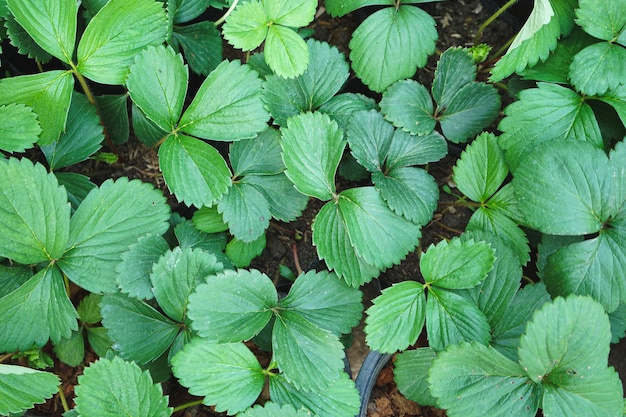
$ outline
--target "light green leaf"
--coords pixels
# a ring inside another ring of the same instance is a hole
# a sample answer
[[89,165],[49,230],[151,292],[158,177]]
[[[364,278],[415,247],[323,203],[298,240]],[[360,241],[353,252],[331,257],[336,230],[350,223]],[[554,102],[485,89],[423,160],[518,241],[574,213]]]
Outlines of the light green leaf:
[[11,104],[0,106],[0,149],[7,152],[22,152],[26,149],[32,148],[34,144],[39,140],[39,135],[42,131],[38,121],[37,116],[30,107],[20,104],[11,103]]
[[451,346],[434,360],[429,373],[429,379],[432,394],[436,397],[438,406],[445,408],[449,416],[479,417],[487,415],[495,417],[517,416],[522,417],[532,417],[536,415],[541,398],[541,394],[538,386],[530,382],[519,365],[498,353],[495,349],[476,343],[464,343],[458,346]]
[[213,22],[207,21],[202,21],[193,24],[175,27],[172,35],[171,44],[179,44],[189,66],[194,73],[206,76],[217,67],[222,60],[223,45],[220,33]]
[[391,85],[383,94],[380,104],[381,110],[387,120],[391,121],[394,125],[414,135],[425,135],[431,133],[434,129],[436,125],[436,120],[433,115],[434,111],[432,99],[427,89],[421,84],[413,80],[402,80]]
[[232,185],[226,195],[224,195],[218,203],[218,210],[223,216],[224,221],[229,225],[229,229],[233,236],[244,242],[251,242],[256,240],[262,235],[269,226],[269,222],[271,215],[269,204],[261,192],[253,186],[249,184],[237,182]]
[[0,241],[0,256],[8,258],[22,264],[34,264],[45,261],[51,261],[61,257],[68,243],[70,208],[64,188],[60,187],[55,176],[47,173],[44,167],[39,164],[34,165],[26,158],[20,159],[10,158],[8,162],[0,163],[0,235],[4,237]]
[[389,149],[385,166],[388,170],[414,165],[424,165],[433,162],[437,162],[446,156],[448,152],[448,146],[446,141],[439,133],[434,131],[428,134],[416,136],[400,130],[396,130]]
[[268,401],[262,406],[257,404],[241,413],[237,414],[237,417],[310,417],[312,416],[311,412],[303,408],[296,410],[292,405],[288,404],[281,406],[275,403]]
[[289,382],[305,391],[319,391],[325,389],[339,378],[343,368],[344,347],[336,335],[310,322],[297,311],[281,310],[276,313],[276,318],[272,334],[272,344],[274,359]]
[[220,412],[225,411],[232,415],[251,406],[261,393],[265,380],[265,376],[261,367],[253,353],[242,343],[235,343],[219,344],[210,342],[200,338],[193,338],[172,360],[172,369],[174,374],[183,386],[187,387],[192,395],[204,397],[203,403],[207,405],[215,405],[215,409]]
[[209,207],[204,206],[194,212],[192,219],[194,227],[203,232],[208,233],[219,233],[228,230],[228,226],[224,222],[221,214],[217,210],[217,206]]
[[324,201],[332,199],[336,192],[334,177],[346,144],[342,131],[338,128],[337,124],[326,115],[319,113],[305,113],[293,117],[288,120],[287,126],[281,129],[282,135],[281,146],[283,150],[283,158],[286,168],[285,173],[299,191],[306,195],[312,196]]
[[7,4],[12,14],[18,22],[41,47],[52,55],[66,63],[71,63],[75,44],[77,27],[77,15],[78,7],[76,1],[72,0],[8,0]]
[[588,46],[575,55],[569,69],[569,76],[572,84],[577,90],[586,95],[601,95],[607,93],[607,91],[617,88],[621,84],[626,76],[626,49],[622,46],[607,42],[601,42]]
[[231,173],[223,157],[214,147],[200,140],[184,135],[168,137],[159,149],[159,160],[164,179],[168,187],[178,200],[195,207],[210,206],[222,197],[231,185]]
[[209,340],[221,343],[237,342],[250,339],[261,331],[269,321],[272,315],[272,309],[278,304],[278,297],[272,281],[264,274],[256,270],[240,270],[236,272],[228,270],[218,274],[207,277],[206,283],[199,285],[196,290],[189,298],[189,317],[192,321],[192,327],[201,336]]
[[53,350],[54,353],[59,360],[70,367],[76,367],[82,363],[85,355],[85,345],[83,331],[76,331],[72,333],[70,337],[66,339],[62,339],[54,345]]
[[608,0],[579,0],[578,7],[575,12],[576,14],[576,23],[582,27],[585,31],[596,38],[608,41],[612,41],[623,31],[626,24],[626,7],[620,2],[615,2]]
[[52,70],[37,74],[9,77],[0,80],[0,106],[14,103],[23,104],[31,108],[37,114],[42,131],[38,142],[42,145],[48,144],[58,139],[60,134],[65,128],[65,124],[70,105],[71,98],[74,85],[74,79],[70,71]]
[[223,61],[203,82],[190,105],[185,111],[179,123],[179,131],[206,139],[228,141],[253,138],[260,132],[266,129],[269,115],[265,109],[261,97],[261,82],[257,73],[248,66],[240,64],[239,61]]
[[50,144],[41,147],[51,170],[55,170],[69,166],[83,161],[101,148],[101,143],[104,139],[103,129],[95,106],[90,103],[85,95],[73,92],[65,130],[60,136],[58,140]]
[[266,62],[276,75],[285,78],[291,78],[301,75],[307,68],[309,61],[309,55],[307,46],[305,42],[299,34],[290,28],[279,25],[270,25],[268,31],[264,49],[264,54]]
[[438,37],[434,19],[426,12],[414,6],[401,4],[399,8],[388,7],[373,13],[354,31],[349,46],[351,51],[350,56],[353,69],[358,77],[373,91],[382,92],[390,85],[399,80],[412,77],[415,73],[417,67],[421,68],[425,66],[429,55],[435,51],[435,42]]
[[224,38],[232,45],[236,48],[245,51],[250,51],[255,49],[261,45],[267,36],[270,20],[261,1],[254,0],[238,4],[235,9],[227,18],[222,30]]
[[153,0],[138,0],[131,2],[124,0],[111,0],[91,19],[82,36],[77,49],[78,71],[83,75],[99,83],[119,85],[124,84],[130,66],[140,51],[149,46],[163,44],[167,35],[167,19],[166,14],[161,3]]
[[116,268],[117,276],[116,281],[122,292],[134,298],[148,300],[154,298],[150,276],[154,264],[158,262],[160,257],[170,248],[166,241],[162,236],[154,234],[149,234],[139,238],[136,243],[130,245],[127,251],[124,252],[121,257],[122,261]]
[[92,292],[113,292],[117,289],[115,269],[121,261],[121,256],[139,237],[148,233],[163,234],[169,225],[170,210],[161,192],[150,185],[136,180],[131,181],[123,177],[116,181],[108,180],[97,189],[92,190],[75,212],[71,219],[68,249],[58,264],[69,279]]
[[395,130],[392,124],[386,121],[381,113],[375,110],[355,112],[350,119],[346,132],[346,137],[350,146],[351,153],[359,163],[369,171],[374,173],[382,171]]
[[367,344],[371,349],[384,353],[393,353],[398,350],[403,350],[416,342],[423,329],[426,315],[426,300],[423,285],[414,281],[405,281],[384,289],[381,294],[373,300],[373,304],[367,311],[365,331]]
[[145,49],[135,57],[134,63],[130,66],[126,84],[132,99],[145,115],[162,129],[168,131],[174,129],[180,117],[187,91],[188,71],[181,55],[175,53],[172,48],[161,45]]
[[280,133],[272,128],[260,133],[256,138],[234,142],[230,145],[229,152],[229,158],[233,171],[233,177],[237,178],[251,174],[269,175],[282,173],[285,167],[281,157],[280,138]]
[[476,66],[473,61],[471,55],[467,49],[455,47],[447,49],[441,56],[437,64],[432,89],[432,94],[439,107],[443,109],[447,108],[461,89],[475,80],[476,76]]
[[60,382],[58,377],[52,373],[40,371],[25,367],[14,365],[0,364],[0,414],[6,415],[13,413],[20,413],[31,408],[38,403],[42,403],[58,391]]
[[313,21],[318,4],[315,0],[271,0],[263,2],[264,8],[268,17],[274,24],[278,24],[290,27],[302,27],[306,26]]
[[287,222],[295,220],[301,215],[309,200],[309,197],[299,192],[285,174],[281,173],[276,175],[247,175],[242,181],[242,183],[249,184],[261,192],[269,204],[269,209],[273,218]]
[[399,390],[406,398],[418,403],[423,406],[437,406],[437,400],[431,395],[428,380],[428,375],[433,361],[437,356],[436,352],[430,347],[404,351],[398,354],[394,363],[394,378]]
[[420,269],[425,281],[430,284],[442,288],[455,289],[470,288],[476,285],[485,278],[494,265],[495,261],[494,251],[490,245],[486,242],[454,238],[449,241],[442,240],[436,245],[431,245],[422,256],[420,260]]
[[[96,101],[101,121],[104,126],[109,137],[114,144],[121,144],[128,141],[130,133],[130,127],[128,111],[128,97],[125,93],[118,95],[107,95],[97,96]],[[133,124],[133,130],[136,131],[136,126]]]
[[235,238],[231,239],[226,246],[225,253],[235,266],[239,268],[248,267],[254,258],[261,255],[266,246],[266,237],[263,233],[257,240],[250,242],[244,242]]
[[[122,415],[136,417],[144,416],[159,417],[166,417],[171,415],[172,409],[167,406],[167,397],[163,396],[161,384],[154,384],[148,371],[142,371],[135,363],[123,361],[119,356],[112,359],[101,359],[87,367],[78,379],[79,385],[75,387],[76,397],[75,402],[78,413],[83,416],[118,417]],[[120,381],[129,381],[121,385]]]

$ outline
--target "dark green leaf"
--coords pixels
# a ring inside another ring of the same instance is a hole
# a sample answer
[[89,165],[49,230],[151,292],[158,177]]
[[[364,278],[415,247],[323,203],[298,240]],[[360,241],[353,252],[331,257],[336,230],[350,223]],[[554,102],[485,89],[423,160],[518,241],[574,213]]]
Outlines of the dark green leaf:
[[342,93],[335,95],[321,106],[320,106],[318,110],[323,113],[328,114],[332,119],[336,121],[341,129],[345,130],[352,115],[356,112],[362,110],[371,110],[376,109],[377,105],[373,99],[362,94],[356,93]]
[[281,173],[276,175],[258,175],[252,174],[245,177],[242,182],[251,185],[261,192],[269,204],[269,209],[273,218],[287,222],[295,220],[301,215],[309,200],[309,197],[299,192],[285,174]]
[[147,146],[154,146],[167,138],[169,134],[158,127],[155,123],[148,119],[145,115],[135,104],[131,102],[131,116],[134,133],[140,141]]
[[[36,43],[28,33],[15,19],[9,12],[7,8],[6,12],[7,16],[0,16],[0,17],[4,18],[4,26],[6,29],[6,33],[11,44],[17,48],[19,53],[27,56],[32,59],[35,59],[43,64],[48,63],[53,57]],[[5,4],[4,7],[8,7]]]
[[177,24],[187,22],[192,20],[200,16],[207,8],[211,4],[211,0],[181,0],[175,12],[174,23]]
[[59,184],[66,188],[68,195],[68,199],[71,204],[72,212],[75,211],[92,189],[97,186],[91,182],[88,177],[80,174],[69,172],[55,172],[54,174],[57,178]]
[[117,277],[117,283],[122,292],[127,294],[131,297],[135,298],[148,300],[154,298],[150,276],[154,264],[158,262],[160,257],[170,248],[162,236],[154,234],[149,234],[139,238],[136,243],[131,244],[128,249],[121,256],[122,262],[116,267]]
[[432,99],[427,89],[421,84],[413,80],[405,80],[394,83],[383,94],[380,104],[381,110],[387,119],[391,121],[395,126],[399,127],[408,132],[417,135],[423,135],[430,134],[434,129],[436,125],[436,120],[433,115],[434,111]]
[[183,249],[188,248],[197,248],[202,249],[217,256],[219,252],[223,252],[226,245],[226,235],[222,233],[206,233],[201,231],[194,227],[193,223],[189,220],[185,220],[175,226],[174,231],[176,238],[179,242],[179,246]]
[[359,111],[353,114],[348,124],[346,131],[346,137],[350,146],[350,151],[357,161],[370,172],[381,172],[388,153],[395,130],[392,124],[386,121],[380,112],[374,110],[367,111]]
[[251,174],[269,175],[282,173],[285,167],[281,157],[280,138],[280,134],[277,130],[269,129],[257,135],[256,138],[234,142],[230,145],[229,154],[229,158],[233,171],[233,177],[237,178]]
[[71,334],[70,338],[62,339],[54,345],[53,350],[58,359],[65,364],[71,367],[75,367],[82,363],[85,355],[85,346],[84,337],[82,331],[76,331]]
[[408,350],[397,355],[394,364],[394,378],[399,390],[406,398],[418,403],[423,406],[437,406],[437,400],[431,395],[428,380],[428,374],[434,360],[437,356],[436,352],[431,348],[427,347],[413,350]]
[[0,298],[1,298],[17,289],[26,282],[33,276],[33,272],[28,266],[10,266],[0,265]]
[[461,89],[475,80],[476,76],[476,67],[472,59],[471,55],[467,49],[457,47],[448,49],[443,53],[438,61],[432,88],[432,94],[434,99],[440,108],[447,108]]
[[[114,144],[121,144],[128,141],[130,133],[130,128],[126,94],[120,95],[107,95],[97,96],[96,99],[98,110],[107,134]],[[134,130],[137,127],[133,126]]]
[[206,76],[217,67],[222,60],[222,41],[220,33],[214,24],[208,21],[203,21],[189,25],[175,27],[172,36],[174,41],[180,44],[183,53],[189,66],[194,73]]
[[241,413],[236,416],[241,417],[311,417],[311,412],[303,408],[297,410],[289,404],[286,404],[281,407],[280,405],[268,401],[262,406],[257,404]]

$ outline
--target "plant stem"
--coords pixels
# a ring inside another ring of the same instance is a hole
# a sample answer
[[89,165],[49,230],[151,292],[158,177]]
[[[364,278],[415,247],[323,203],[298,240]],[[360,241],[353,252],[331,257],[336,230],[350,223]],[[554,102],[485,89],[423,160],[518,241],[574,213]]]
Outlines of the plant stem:
[[67,412],[69,411],[69,407],[64,393],[62,387],[62,385],[59,385],[58,391],[62,406],[65,412]]
[[1,356],[0,357],[0,363],[2,363],[7,360],[11,358],[12,357],[14,353],[8,353]]
[[486,28],[488,26],[503,13],[516,3],[519,0],[510,0],[488,18],[479,28],[476,33],[474,40],[474,45],[477,45],[479,40],[482,33]]
[[223,23],[228,16],[229,16],[236,6],[238,4],[239,0],[234,0],[232,4],[221,18],[214,22],[214,26],[218,26]]
[[174,408],[172,414],[176,413],[177,412],[197,405],[201,405],[203,404],[203,400],[196,400],[178,406]]

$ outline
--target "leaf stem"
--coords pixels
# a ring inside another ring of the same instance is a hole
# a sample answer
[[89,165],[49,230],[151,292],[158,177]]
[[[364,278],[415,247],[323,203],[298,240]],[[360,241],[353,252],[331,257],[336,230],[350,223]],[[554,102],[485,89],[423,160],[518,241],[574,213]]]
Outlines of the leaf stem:
[[172,414],[176,413],[177,412],[194,406],[203,404],[203,400],[196,400],[178,406],[174,408]]
[[483,32],[486,28],[488,26],[503,13],[516,3],[519,0],[510,0],[495,12],[480,26],[475,35],[474,41],[473,45],[477,45],[480,38]]
[[238,4],[239,0],[234,0],[233,2],[224,15],[216,21],[214,23],[215,26],[218,26],[222,24],[228,16],[229,16],[236,6]]
[[62,387],[62,383],[58,388],[59,397],[63,408],[65,413],[69,411],[69,407],[64,393]]

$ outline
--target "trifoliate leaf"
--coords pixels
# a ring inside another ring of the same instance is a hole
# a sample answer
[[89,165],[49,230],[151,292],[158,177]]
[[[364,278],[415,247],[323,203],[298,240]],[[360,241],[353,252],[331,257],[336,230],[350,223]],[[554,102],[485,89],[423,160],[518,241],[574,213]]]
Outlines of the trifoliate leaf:
[[253,259],[262,254],[262,253],[266,246],[266,237],[263,233],[257,240],[250,242],[244,242],[235,238],[231,239],[226,246],[225,253],[229,260],[231,260],[234,265],[239,268],[244,268],[249,266]]
[[85,355],[85,346],[84,337],[82,331],[74,331],[68,339],[64,338],[54,345],[53,350],[54,353],[59,360],[68,366],[75,367],[82,363]]
[[[76,319],[78,315],[66,293],[62,275],[57,267],[53,266],[42,270],[17,289],[0,299],[0,331],[3,336],[0,340],[0,351],[5,352],[30,349],[34,344],[38,346],[44,346],[50,338],[55,343],[64,338],[69,338],[72,331],[78,330],[78,325]],[[29,325],[24,325],[25,321]]]
[[266,62],[276,75],[285,78],[291,78],[303,74],[307,67],[309,62],[309,55],[307,46],[305,42],[299,34],[291,28],[278,25],[269,26],[264,48],[264,54]]
[[[106,132],[114,144],[121,144],[128,141],[130,133],[130,128],[128,110],[128,97],[125,93],[120,95],[104,95],[96,97],[96,101],[102,123],[105,127]],[[134,124],[132,129],[137,130]]]
[[413,350],[404,351],[397,355],[394,364],[394,378],[399,390],[406,398],[425,406],[437,406],[437,400],[431,395],[428,380],[428,374],[434,360],[437,356],[436,352],[430,347],[426,347]]
[[159,160],[164,179],[168,187],[178,200],[195,207],[210,206],[222,197],[231,185],[231,173],[223,157],[214,147],[198,139],[184,135],[168,137],[159,149]]
[[303,27],[308,25],[313,20],[318,5],[315,0],[265,0],[263,5],[267,15],[273,23],[283,25],[289,27]]
[[226,411],[230,414],[234,414],[251,406],[261,393],[265,380],[265,376],[261,367],[253,353],[242,343],[229,343],[223,344],[213,343],[200,338],[193,338],[172,360],[172,369],[174,374],[183,386],[187,387],[192,395],[204,397],[203,403],[207,405],[215,405],[216,411]]
[[161,3],[150,0],[139,0],[131,2],[124,0],[111,0],[102,7],[89,23],[82,36],[77,49],[78,71],[83,75],[100,83],[118,85],[124,84],[130,66],[140,51],[149,46],[162,44],[165,40],[167,35],[167,19],[165,11]]
[[97,186],[91,182],[88,177],[84,176],[85,175],[69,172],[55,172],[54,174],[61,185],[65,188],[68,194],[68,199],[71,205],[72,212],[76,210],[80,204],[92,189]]
[[580,0],[576,12],[576,23],[582,27],[585,31],[596,38],[608,41],[613,41],[624,29],[626,22],[626,7],[622,4],[618,2],[616,3],[609,0],[602,0],[598,1],[588,0]]
[[434,361],[429,373],[429,380],[432,394],[437,398],[437,405],[446,409],[449,417],[477,417],[487,415],[497,417],[513,416],[532,417],[536,415],[541,399],[539,386],[530,382],[520,365],[501,355],[495,349],[473,342],[449,347],[447,351],[440,353]]
[[239,140],[253,138],[260,132],[266,129],[269,116],[264,107],[261,97],[261,82],[256,72],[246,65],[242,65],[237,61],[223,61],[203,82],[190,105],[183,114],[179,123],[179,131],[206,139],[225,141]]
[[362,110],[372,110],[377,108],[376,102],[371,98],[359,93],[341,93],[335,95],[318,109],[321,112],[329,115],[332,119],[336,121],[341,129],[345,130],[352,115],[356,112]]
[[169,249],[167,242],[162,236],[154,234],[150,234],[145,236],[140,237],[137,242],[131,245],[127,251],[122,254],[122,262],[117,266],[116,271],[118,275],[116,280],[118,285],[122,292],[134,298],[143,299],[148,300],[154,298],[150,276],[154,264],[158,262],[160,257]]
[[361,165],[371,172],[378,172],[382,171],[395,130],[392,124],[386,121],[381,113],[375,110],[356,112],[350,119],[346,132],[346,137],[350,146],[351,153],[359,163]]
[[455,96],[461,89],[475,80],[476,76],[476,67],[468,50],[461,48],[448,48],[441,56],[438,63],[433,82],[432,93],[434,99],[440,108],[447,108],[450,104]]
[[252,242],[259,238],[269,226],[269,222],[271,215],[269,204],[261,192],[253,186],[249,184],[237,182],[230,187],[228,193],[222,197],[218,204],[218,210],[223,216],[224,220],[229,226],[230,233],[238,239],[244,242]]
[[346,144],[342,131],[338,128],[337,124],[326,115],[319,113],[306,113],[292,117],[288,121],[287,126],[282,128],[282,136],[281,145],[283,152],[283,158],[286,168],[285,173],[299,191],[306,195],[312,196],[324,201],[332,199],[336,192],[335,179],[335,174]]
[[448,152],[447,142],[439,133],[434,131],[428,134],[416,136],[400,130],[396,130],[389,149],[385,166],[387,170],[392,170],[398,168],[415,165],[424,165],[433,162],[437,162],[446,156]]
[[70,210],[65,189],[59,186],[54,174],[48,174],[43,166],[39,164],[34,165],[26,158],[20,159],[10,158],[8,162],[0,163],[0,216],[2,220],[0,227],[0,256],[11,259],[22,264],[34,264],[45,261],[50,261],[60,258],[67,246],[69,231],[69,218]]
[[55,57],[66,63],[72,63],[77,27],[77,15],[78,7],[76,2],[72,0],[47,0],[43,1],[27,0],[8,0],[7,4],[11,13],[19,23],[42,48]]
[[269,175],[282,173],[285,168],[281,157],[280,138],[280,134],[277,130],[269,129],[257,135],[256,138],[234,142],[230,145],[229,154],[229,158],[233,171],[233,177],[237,178],[251,174]]
[[162,193],[150,185],[136,180],[130,181],[124,177],[116,181],[108,180],[97,189],[92,190],[72,216],[70,226],[69,247],[58,264],[69,279],[92,292],[113,292],[117,289],[115,269],[121,261],[121,256],[139,237],[148,233],[163,234],[167,229],[170,210]]
[[39,141],[40,145],[48,144],[58,139],[60,135],[64,130],[74,85],[74,79],[70,71],[53,70],[37,74],[9,77],[0,80],[0,106],[15,103],[22,104],[32,108],[37,115],[42,130]]
[[384,353],[393,353],[398,350],[403,350],[415,343],[423,329],[426,315],[426,300],[423,285],[414,281],[406,281],[394,285],[383,290],[381,294],[373,300],[373,305],[368,309],[365,329],[367,345],[372,349]]
[[222,60],[222,55],[223,47],[220,33],[213,22],[205,21],[201,21],[193,24],[175,27],[172,36],[172,41],[179,44],[190,68],[194,73],[206,76],[217,67]]
[[280,405],[268,401],[262,406],[257,404],[253,407],[248,409],[243,412],[238,414],[237,417],[310,417],[312,416],[311,412],[303,408],[297,410],[289,404],[286,404],[281,407]]
[[[78,384],[75,389],[76,395],[76,409],[81,416],[117,417],[123,415],[136,417],[143,416],[166,417],[171,415],[172,409],[167,406],[167,397],[163,395],[161,384],[155,384],[147,371],[142,371],[135,363],[123,361],[119,356],[112,359],[101,359],[87,367],[78,379]],[[127,381],[127,383],[120,383],[120,381]]]
[[232,45],[236,48],[246,51],[250,51],[261,45],[267,36],[269,19],[261,1],[254,0],[239,4],[231,14],[227,18],[222,31],[224,38]]
[[20,413],[31,408],[38,403],[43,403],[48,398],[58,391],[60,382],[58,377],[54,373],[40,371],[25,367],[14,365],[0,364],[0,414],[7,415],[14,413]]
[[626,49],[622,46],[607,42],[601,42],[586,47],[574,56],[569,69],[569,76],[572,84],[577,90],[586,95],[600,95],[604,94],[608,91],[616,88],[621,84],[626,76]]
[[174,129],[180,117],[187,91],[188,71],[181,55],[175,53],[172,47],[159,46],[146,48],[134,58],[134,63],[130,66],[126,84],[132,100],[142,111],[145,115],[162,129],[168,131]]
[[0,149],[7,152],[22,152],[26,149],[32,148],[35,143],[39,140],[39,135],[42,130],[37,119],[37,115],[33,113],[33,109],[22,104],[17,104],[13,103],[5,106],[0,106]]
[[349,46],[351,51],[350,56],[355,73],[371,90],[378,92],[382,92],[390,85],[399,80],[412,77],[417,69],[425,66],[429,55],[435,51],[435,42],[438,37],[434,19],[426,12],[412,5],[401,5],[397,7],[387,7],[373,13],[354,31]]
[[299,192],[285,174],[281,173],[276,175],[256,175],[254,174],[245,176],[241,183],[250,184],[262,193],[269,204],[269,209],[273,218],[287,222],[295,220],[301,215],[309,200],[309,197]]
[[278,300],[276,290],[271,280],[265,275],[256,270],[240,270],[236,271],[225,271],[217,275],[209,276],[204,284],[199,285],[196,290],[189,298],[189,316],[192,321],[192,327],[199,335],[212,341],[223,343],[236,342],[250,339],[261,331],[271,318],[273,309],[277,304]]
[[101,143],[104,139],[103,129],[95,106],[90,103],[85,95],[74,92],[72,98],[66,124],[66,129],[61,134],[58,140],[50,144],[41,147],[51,170],[55,170],[75,164],[83,161],[101,148]]
[[391,121],[394,125],[415,135],[423,135],[431,133],[434,129],[436,125],[436,120],[433,116],[434,110],[432,99],[427,89],[421,84],[413,80],[403,80],[393,84],[384,92],[380,105],[381,109],[387,120]]

